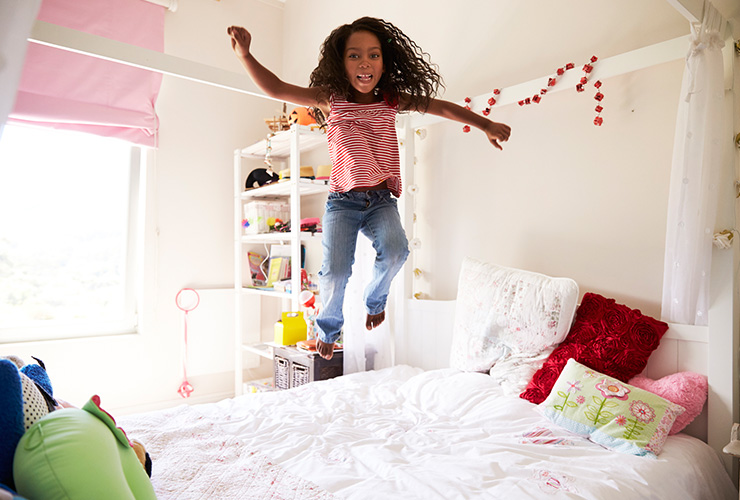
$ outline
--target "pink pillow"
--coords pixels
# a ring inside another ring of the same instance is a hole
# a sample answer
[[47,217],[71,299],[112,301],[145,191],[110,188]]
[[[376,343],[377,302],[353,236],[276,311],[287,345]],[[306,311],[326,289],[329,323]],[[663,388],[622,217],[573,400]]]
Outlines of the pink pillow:
[[658,346],[661,338],[668,328],[667,324],[644,315],[638,309],[632,309],[615,301],[593,293],[586,293],[576,312],[576,319],[566,338],[550,355],[541,368],[536,372],[524,391],[519,396],[539,405],[546,399],[567,361],[571,358],[596,371],[625,382],[643,371],[650,355]]
[[657,395],[671,402],[683,407],[687,410],[676,419],[668,434],[673,435],[681,431],[697,417],[701,412],[708,395],[708,381],[706,376],[692,372],[680,372],[655,380],[651,379],[642,375],[637,375],[627,383]]

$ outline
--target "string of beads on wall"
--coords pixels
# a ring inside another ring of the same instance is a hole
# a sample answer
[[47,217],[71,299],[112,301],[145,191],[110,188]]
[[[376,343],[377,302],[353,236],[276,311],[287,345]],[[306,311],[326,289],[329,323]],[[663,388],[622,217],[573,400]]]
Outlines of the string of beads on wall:
[[[530,97],[526,97],[518,101],[519,106],[524,106],[532,104],[539,104],[550,88],[554,87],[558,84],[558,79],[563,76],[566,72],[575,68],[575,64],[571,62],[561,67],[557,68],[553,74],[548,77],[547,84],[537,93]],[[600,127],[603,123],[603,118],[601,114],[604,109],[600,102],[605,98],[601,88],[603,84],[600,80],[596,80],[593,85],[596,89],[596,93],[593,98],[598,102],[595,108],[597,114],[594,120],[593,124]],[[585,91],[595,64],[598,60],[597,56],[592,56],[589,62],[582,67],[584,74],[575,88],[578,93]],[[488,116],[492,108],[500,98],[502,89],[493,89],[493,94],[487,101],[488,106],[479,112],[485,116]],[[465,97],[465,108],[471,110],[471,98]],[[466,124],[463,128],[464,133],[470,132],[471,128]]]

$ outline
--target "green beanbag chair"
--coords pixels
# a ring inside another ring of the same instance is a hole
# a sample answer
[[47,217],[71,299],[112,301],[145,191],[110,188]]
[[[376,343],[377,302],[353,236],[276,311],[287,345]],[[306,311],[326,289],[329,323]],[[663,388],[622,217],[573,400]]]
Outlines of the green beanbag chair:
[[114,419],[99,406],[100,398],[94,395],[81,409],[67,408],[50,413],[36,422],[21,438],[16,449],[13,465],[13,473],[17,492],[30,500],[157,500],[148,476],[124,432],[116,426]]

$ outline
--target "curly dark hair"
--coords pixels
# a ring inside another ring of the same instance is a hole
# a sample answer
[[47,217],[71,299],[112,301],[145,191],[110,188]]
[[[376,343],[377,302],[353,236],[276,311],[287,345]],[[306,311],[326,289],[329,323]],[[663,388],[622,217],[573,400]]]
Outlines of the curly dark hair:
[[[326,39],[322,45],[318,65],[311,74],[309,86],[320,88],[319,99],[328,99],[332,95],[348,99],[351,94],[351,85],[346,75],[344,64],[344,51],[349,35],[359,31],[367,31],[375,35],[380,42],[385,69],[377,88],[385,100],[391,103],[397,103],[401,94],[405,94],[408,99],[408,110],[426,111],[432,99],[444,85],[436,65],[431,63],[429,55],[399,29],[388,21],[370,17],[363,17],[351,23],[336,28]],[[321,124],[324,120],[320,110],[315,110]]]

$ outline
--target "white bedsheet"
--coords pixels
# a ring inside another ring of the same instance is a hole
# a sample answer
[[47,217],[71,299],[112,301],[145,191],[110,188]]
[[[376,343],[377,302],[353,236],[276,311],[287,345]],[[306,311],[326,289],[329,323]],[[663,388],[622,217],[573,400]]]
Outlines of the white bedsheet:
[[447,369],[424,372],[404,365],[379,371],[354,374],[285,391],[247,395],[213,404],[189,406],[117,419],[130,438],[142,441],[153,456],[153,481],[159,500],[275,498],[420,499],[511,499],[572,498],[601,500],[616,499],[737,499],[737,492],[713,450],[699,440],[682,434],[670,437],[657,460],[615,453],[564,431],[541,416],[532,404],[516,397],[505,397],[489,375]]

